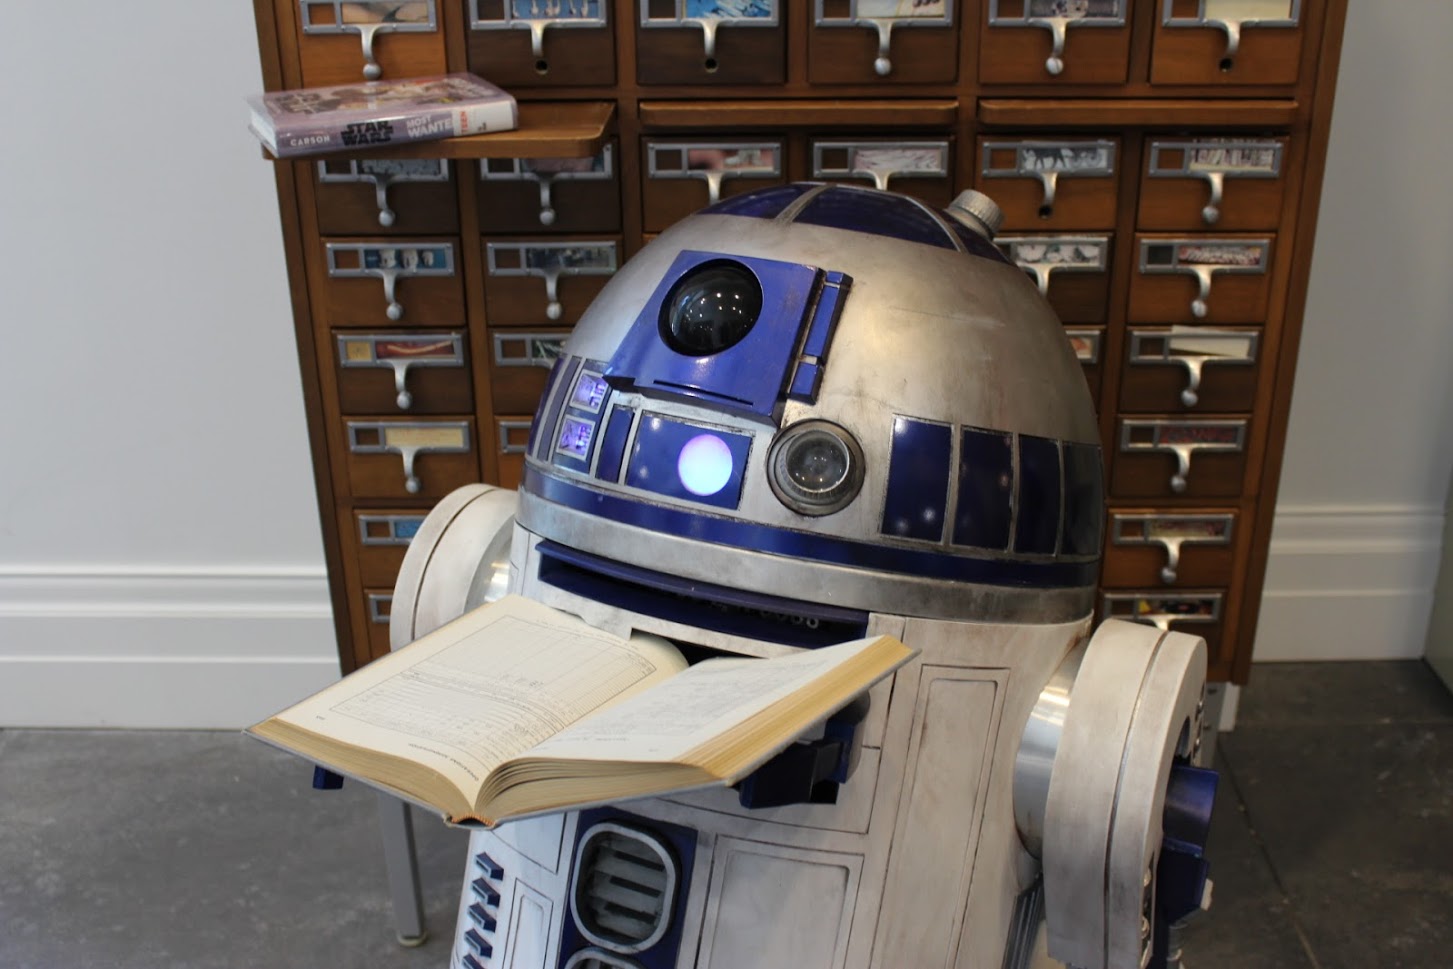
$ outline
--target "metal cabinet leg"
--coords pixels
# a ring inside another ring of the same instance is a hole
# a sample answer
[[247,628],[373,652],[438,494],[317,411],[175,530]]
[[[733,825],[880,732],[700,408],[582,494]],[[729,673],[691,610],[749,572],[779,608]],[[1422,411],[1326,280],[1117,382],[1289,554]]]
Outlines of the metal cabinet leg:
[[398,940],[402,946],[413,947],[421,945],[427,939],[410,806],[405,802],[385,792],[378,794],[380,825],[389,886]]

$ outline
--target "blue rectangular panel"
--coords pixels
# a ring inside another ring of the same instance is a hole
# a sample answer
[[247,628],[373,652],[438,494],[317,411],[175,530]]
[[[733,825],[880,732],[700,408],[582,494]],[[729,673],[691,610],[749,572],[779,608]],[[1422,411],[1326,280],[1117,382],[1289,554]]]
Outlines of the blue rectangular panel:
[[667,496],[723,508],[736,508],[739,502],[744,472],[751,443],[749,436],[686,423],[652,414],[643,414],[629,458],[625,484]]
[[1052,554],[1056,551],[1060,529],[1061,491],[1059,441],[1030,435],[1019,435],[1020,467],[1014,549],[1019,553]]
[[818,364],[799,364],[794,374],[789,393],[790,397],[808,402],[815,402],[821,381],[822,371]]
[[540,459],[548,461],[556,439],[555,435],[561,412],[573,388],[575,378],[583,361],[576,357],[567,357],[556,363],[557,367],[542,403],[542,410],[548,406],[543,427],[536,421],[541,444],[540,449],[535,456]]
[[1064,474],[1064,531],[1061,552],[1066,555],[1097,555],[1101,549],[1105,516],[1103,468],[1101,450],[1098,445],[1068,443],[1063,444]]
[[570,400],[570,406],[586,410],[594,413],[599,411],[606,394],[608,386],[603,378],[596,374],[582,370],[575,383]]
[[814,311],[807,337],[804,344],[803,355],[818,358],[820,362],[825,356],[847,295],[849,279],[841,273],[828,273],[842,281],[836,284],[830,282],[823,287]]
[[634,412],[624,407],[617,407],[610,415],[601,441],[595,475],[599,479],[612,482],[618,481],[634,414]]
[[558,451],[582,461],[588,461],[595,430],[595,425],[592,421],[586,420],[567,414],[563,421],[556,445]]
[[1013,436],[1007,432],[964,428],[961,433],[958,472],[958,491],[952,539],[953,544],[1003,551],[1008,549],[1013,506]]
[[950,470],[951,430],[949,426],[899,416],[894,422],[885,506],[881,528],[882,534],[936,542],[941,540],[944,527]]

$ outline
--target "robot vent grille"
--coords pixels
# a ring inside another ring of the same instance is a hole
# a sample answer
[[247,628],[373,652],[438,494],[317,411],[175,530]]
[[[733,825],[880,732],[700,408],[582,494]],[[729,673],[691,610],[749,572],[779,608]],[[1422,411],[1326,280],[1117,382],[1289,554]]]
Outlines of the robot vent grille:
[[639,969],[638,964],[633,961],[611,956],[598,949],[593,948],[576,953],[566,965],[566,969]]
[[[585,936],[598,945],[617,952],[637,952],[655,943],[666,931],[677,876],[675,861],[663,844],[646,834],[609,823],[598,825],[581,841],[572,900],[577,924]],[[612,969],[630,964],[604,960],[598,969]],[[581,969],[597,969],[585,962]]]

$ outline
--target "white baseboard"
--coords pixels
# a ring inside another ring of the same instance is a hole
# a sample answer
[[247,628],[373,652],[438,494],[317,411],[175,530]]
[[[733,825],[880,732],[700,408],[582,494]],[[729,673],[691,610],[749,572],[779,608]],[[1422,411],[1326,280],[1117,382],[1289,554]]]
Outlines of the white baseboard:
[[337,679],[339,670],[326,582],[322,568],[20,568],[0,567],[0,727],[238,728],[251,724]]
[[1278,507],[1269,553],[1268,568],[1254,651],[1255,661],[1379,660],[1416,658],[1422,656],[1441,555],[1444,515],[1442,507],[1326,506]]

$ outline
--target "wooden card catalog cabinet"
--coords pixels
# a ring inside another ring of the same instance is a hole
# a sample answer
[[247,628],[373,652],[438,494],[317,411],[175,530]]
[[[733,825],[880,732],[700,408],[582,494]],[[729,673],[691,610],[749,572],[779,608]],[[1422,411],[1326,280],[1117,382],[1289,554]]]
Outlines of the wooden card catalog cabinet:
[[[534,427],[539,398],[577,320],[633,253],[698,209],[759,189],[810,180],[897,191],[940,209],[969,187],[990,195],[1005,213],[995,245],[1051,303],[1099,417],[1108,505],[1100,611],[1212,637],[1212,678],[1245,681],[1260,602],[1347,0],[560,0],[253,0],[267,90],[470,70],[501,85],[521,102],[518,131],[274,162],[332,598],[345,670],[386,651],[391,588],[414,521],[453,487],[477,481],[517,487],[530,459],[576,466],[584,418],[560,403]],[[622,479],[625,436],[613,441],[603,477]]]
[[443,35],[440,29],[436,0],[278,0],[292,7],[296,18],[303,85],[309,87],[446,73]]

